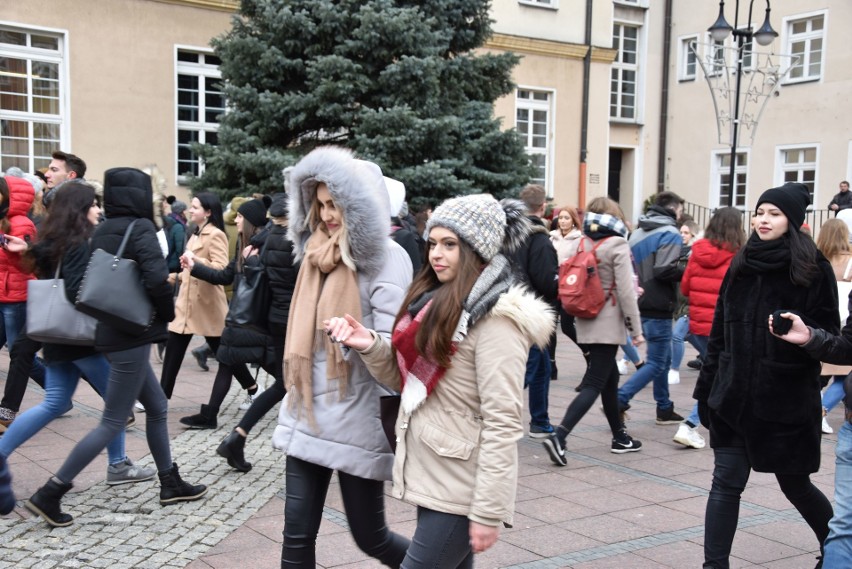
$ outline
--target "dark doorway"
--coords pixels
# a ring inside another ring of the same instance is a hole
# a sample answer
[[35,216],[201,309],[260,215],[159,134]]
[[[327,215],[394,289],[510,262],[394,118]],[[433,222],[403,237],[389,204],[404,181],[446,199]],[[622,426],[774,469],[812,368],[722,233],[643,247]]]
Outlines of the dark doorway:
[[607,192],[608,197],[616,202],[620,203],[621,176],[622,166],[622,149],[610,148],[609,153],[608,187]]

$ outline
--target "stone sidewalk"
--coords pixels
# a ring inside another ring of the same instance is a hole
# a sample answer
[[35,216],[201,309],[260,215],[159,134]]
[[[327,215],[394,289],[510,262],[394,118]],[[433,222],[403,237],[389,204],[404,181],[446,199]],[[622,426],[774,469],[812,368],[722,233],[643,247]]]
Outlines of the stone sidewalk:
[[[255,465],[251,473],[239,474],[214,453],[217,445],[239,419],[241,394],[235,384],[219,417],[219,428],[214,431],[187,431],[177,422],[180,417],[197,412],[200,403],[206,402],[216,369],[203,373],[188,352],[170,406],[169,425],[174,457],[186,479],[210,486],[206,498],[196,502],[161,508],[156,481],[113,487],[105,485],[105,454],[80,474],[72,491],[63,502],[64,509],[76,517],[73,526],[53,529],[20,507],[0,520],[0,568],[119,567],[214,569],[279,566],[283,515],[283,456],[269,444],[275,416],[272,412],[251,432],[246,457]],[[568,467],[554,467],[538,441],[526,438],[519,443],[521,461],[515,527],[502,532],[497,545],[477,557],[477,567],[540,569],[566,567],[581,569],[625,568],[636,569],[701,567],[704,507],[712,473],[712,450],[684,449],[670,440],[678,426],[657,426],[650,386],[634,399],[628,424],[631,435],[643,442],[642,452],[619,455],[609,453],[610,437],[604,417],[595,406],[568,439]],[[812,533],[784,498],[772,475],[753,473],[744,496],[732,562],[733,568],[799,569],[813,567],[818,546]],[[10,460],[18,500],[29,497],[61,464],[74,444],[96,424],[103,404],[85,383],[75,393],[75,407],[19,449]],[[358,550],[350,536],[335,478],[329,493],[317,545],[318,568],[366,568],[381,567]],[[562,336],[558,350],[559,380],[551,383],[551,419],[557,423],[572,398],[584,366],[580,352]],[[413,507],[388,497],[385,504],[391,529],[410,537],[416,524]],[[144,414],[139,413],[137,426],[127,430],[127,454],[137,462],[151,465],[144,434]],[[812,478],[827,495],[833,496],[834,434],[823,438],[823,469]],[[684,367],[681,384],[670,387],[678,411],[686,416],[692,402],[690,396],[697,373]],[[24,410],[41,400],[41,389],[31,386],[24,400]],[[842,411],[836,408],[828,419],[836,428],[842,420]],[[0,370],[9,367],[5,350],[0,358]]]

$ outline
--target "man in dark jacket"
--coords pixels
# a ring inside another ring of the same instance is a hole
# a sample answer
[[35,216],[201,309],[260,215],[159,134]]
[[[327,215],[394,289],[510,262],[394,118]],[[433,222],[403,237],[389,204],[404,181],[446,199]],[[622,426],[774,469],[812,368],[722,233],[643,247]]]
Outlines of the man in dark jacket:
[[841,181],[839,185],[839,193],[836,194],[829,203],[828,208],[836,213],[835,214],[841,210],[852,208],[852,192],[849,191],[849,181]]
[[[555,302],[557,294],[557,285],[558,261],[556,252],[550,240],[548,231],[541,218],[545,210],[545,190],[541,185],[529,184],[521,191],[520,198],[527,208],[533,229],[525,245],[515,255],[514,264],[519,277],[523,281],[540,297],[550,304]],[[548,351],[534,346],[530,349],[525,376],[525,386],[529,387],[530,434],[531,438],[545,438],[554,432],[548,413],[549,387],[551,372],[551,366]]]
[[674,405],[669,398],[668,373],[671,363],[672,318],[676,305],[677,284],[680,280],[683,272],[678,262],[683,241],[676,222],[683,208],[683,199],[673,192],[666,191],[658,194],[646,213],[639,218],[638,229],[631,234],[629,242],[637,269],[639,282],[644,291],[638,302],[644,335],[647,343],[646,364],[634,374],[618,391],[619,408],[624,411],[630,408],[629,401],[652,380],[656,406],[656,424],[661,425],[680,423],[684,419],[674,411]]

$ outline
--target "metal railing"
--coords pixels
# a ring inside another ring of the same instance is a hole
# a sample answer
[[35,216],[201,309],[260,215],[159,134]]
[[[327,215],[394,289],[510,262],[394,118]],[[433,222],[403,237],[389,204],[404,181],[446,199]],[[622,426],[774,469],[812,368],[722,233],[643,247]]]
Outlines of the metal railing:
[[[835,212],[827,209],[810,209],[806,214],[805,224],[809,226],[814,239],[818,237],[819,231],[823,223],[835,217]],[[684,213],[690,215],[695,221],[701,229],[705,228],[710,219],[717,208],[711,208],[698,204],[687,201],[684,205]],[[743,211],[743,227],[747,235],[750,234],[752,211]]]

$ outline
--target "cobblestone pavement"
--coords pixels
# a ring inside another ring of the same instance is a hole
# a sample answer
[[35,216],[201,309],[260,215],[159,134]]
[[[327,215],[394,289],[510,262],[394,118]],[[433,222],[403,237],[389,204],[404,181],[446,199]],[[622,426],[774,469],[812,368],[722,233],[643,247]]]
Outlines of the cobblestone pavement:
[[[62,506],[76,518],[72,527],[52,529],[20,507],[0,520],[0,568],[107,567],[271,568],[279,566],[283,515],[283,458],[270,444],[274,412],[253,430],[245,453],[255,467],[247,475],[236,472],[214,453],[217,445],[239,419],[241,396],[236,383],[220,415],[218,430],[187,431],[178,424],[179,417],[197,412],[199,403],[206,402],[216,369],[214,361],[209,372],[201,372],[188,352],[170,407],[169,425],[174,457],[185,479],[209,485],[208,495],[200,501],[161,508],[156,481],[110,487],[105,484],[105,460],[100,458],[82,472]],[[554,467],[538,441],[526,438],[519,443],[521,462],[515,527],[503,531],[497,545],[477,558],[477,567],[538,569],[566,567],[581,569],[623,568],[638,569],[701,567],[704,507],[712,473],[712,450],[685,449],[671,441],[677,425],[656,426],[654,401],[649,386],[633,401],[628,426],[632,435],[643,442],[642,452],[618,455],[609,452],[610,436],[604,417],[595,406],[568,439],[568,467]],[[812,533],[782,495],[772,475],[753,473],[744,496],[732,561],[732,568],[799,569],[813,567],[818,546]],[[31,495],[61,464],[75,442],[96,424],[102,404],[89,387],[82,384],[75,395],[75,408],[21,447],[10,459],[14,489],[20,501]],[[381,566],[358,550],[350,536],[336,481],[330,488],[317,545],[317,567],[367,569]],[[584,365],[578,350],[562,336],[557,354],[559,380],[551,383],[551,421],[558,422],[572,398]],[[388,523],[393,530],[410,537],[416,524],[414,508],[388,497],[386,503]],[[153,464],[144,439],[144,414],[137,413],[137,426],[127,431],[127,454],[139,464]],[[824,437],[822,470],[812,478],[827,495],[832,496],[835,435]],[[686,416],[692,401],[690,396],[697,373],[684,367],[681,384],[670,386],[677,410]],[[31,386],[22,407],[27,408],[41,400],[41,389]],[[828,416],[835,429],[843,419],[840,409]],[[8,368],[7,356],[0,356],[0,369]],[[689,348],[685,361],[695,355]]]

